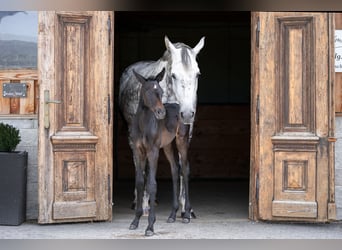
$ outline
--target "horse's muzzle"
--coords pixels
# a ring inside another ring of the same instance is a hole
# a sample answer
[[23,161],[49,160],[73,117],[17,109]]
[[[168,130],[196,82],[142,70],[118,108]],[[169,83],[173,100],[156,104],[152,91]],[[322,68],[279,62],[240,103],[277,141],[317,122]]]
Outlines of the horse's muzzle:
[[195,115],[195,112],[191,111],[187,112],[180,112],[181,121],[185,124],[189,124],[193,123]]

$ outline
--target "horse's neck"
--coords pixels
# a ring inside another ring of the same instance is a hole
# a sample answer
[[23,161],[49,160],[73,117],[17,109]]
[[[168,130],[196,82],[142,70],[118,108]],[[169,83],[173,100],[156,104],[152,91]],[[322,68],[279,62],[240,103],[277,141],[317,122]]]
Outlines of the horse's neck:
[[166,61],[165,58],[161,58],[161,59],[157,61],[157,64],[161,65],[166,68],[166,73],[162,81],[160,82],[159,83],[161,87],[163,90],[162,102],[165,103],[178,103],[178,102],[174,93],[171,87],[172,86],[171,69],[171,61]]

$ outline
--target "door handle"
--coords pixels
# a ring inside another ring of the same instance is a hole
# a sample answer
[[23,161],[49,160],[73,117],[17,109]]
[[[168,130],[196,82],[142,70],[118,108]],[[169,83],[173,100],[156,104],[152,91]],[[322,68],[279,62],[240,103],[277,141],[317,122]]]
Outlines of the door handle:
[[61,104],[62,102],[63,101],[55,100],[50,100],[50,95],[49,90],[44,90],[44,126],[47,130],[50,126],[49,115],[49,104]]

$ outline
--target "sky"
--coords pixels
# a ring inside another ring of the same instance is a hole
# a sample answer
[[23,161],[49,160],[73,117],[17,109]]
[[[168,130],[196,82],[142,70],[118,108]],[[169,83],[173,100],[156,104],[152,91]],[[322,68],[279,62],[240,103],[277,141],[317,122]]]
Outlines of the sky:
[[[16,15],[3,17],[0,22],[0,32],[1,36],[0,39],[6,39],[6,36],[3,34],[9,34],[21,37],[22,39],[19,40],[27,40],[25,39],[31,40],[33,39],[37,40],[38,32],[38,12],[36,11],[25,11],[25,13],[23,12],[18,13],[14,14]],[[1,10],[0,13],[1,15]],[[27,37],[32,37],[30,38]]]

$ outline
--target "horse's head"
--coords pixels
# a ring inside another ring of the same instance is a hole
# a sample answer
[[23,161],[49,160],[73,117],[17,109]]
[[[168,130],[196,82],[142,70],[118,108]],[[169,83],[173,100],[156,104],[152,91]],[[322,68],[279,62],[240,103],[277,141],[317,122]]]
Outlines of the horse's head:
[[145,106],[150,109],[158,120],[166,118],[165,117],[166,113],[165,108],[162,102],[162,97],[163,91],[159,84],[159,82],[163,79],[165,71],[165,67],[162,70],[157,76],[146,79],[141,75],[134,70],[133,71],[133,72],[135,76],[142,85],[141,87],[140,94],[140,98]]
[[196,46],[192,48],[182,43],[178,43],[172,44],[165,35],[165,44],[171,58],[171,65],[169,75],[166,77],[169,77],[169,83],[171,83],[171,87],[176,99],[180,106],[180,118],[183,123],[188,124],[193,123],[196,111],[198,79],[200,74],[200,70],[197,63],[196,58],[197,55],[203,47],[205,38],[203,36]]

